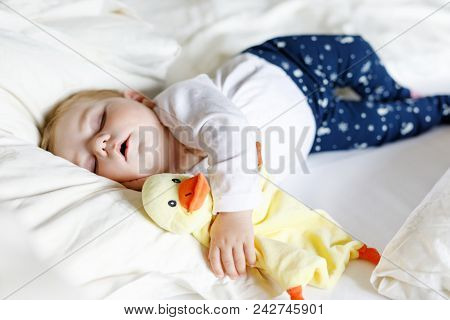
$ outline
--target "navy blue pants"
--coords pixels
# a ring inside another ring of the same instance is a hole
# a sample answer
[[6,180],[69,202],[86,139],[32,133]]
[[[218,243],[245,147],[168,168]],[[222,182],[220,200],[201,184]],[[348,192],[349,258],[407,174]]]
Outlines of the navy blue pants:
[[[373,146],[417,135],[443,122],[450,123],[450,95],[437,95],[413,99],[409,89],[402,87],[390,76],[372,47],[361,36],[337,35],[295,35],[274,38],[242,51],[254,54],[284,69],[305,95],[312,110],[317,124],[316,136],[311,152],[362,148]],[[350,87],[361,98],[357,101],[345,100],[334,93],[337,87]]]

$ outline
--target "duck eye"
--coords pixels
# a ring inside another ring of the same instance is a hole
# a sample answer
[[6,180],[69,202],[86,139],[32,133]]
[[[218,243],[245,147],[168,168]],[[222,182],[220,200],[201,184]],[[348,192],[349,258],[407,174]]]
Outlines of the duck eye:
[[180,179],[176,178],[175,178],[171,180],[175,183],[179,183],[182,181]]
[[174,200],[170,200],[169,202],[168,200],[168,205],[171,207],[175,207],[177,204],[178,203]]

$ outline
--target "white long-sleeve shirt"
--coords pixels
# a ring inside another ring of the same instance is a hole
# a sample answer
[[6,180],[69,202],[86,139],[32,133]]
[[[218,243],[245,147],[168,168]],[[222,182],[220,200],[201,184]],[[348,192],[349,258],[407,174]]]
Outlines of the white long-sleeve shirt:
[[189,147],[205,151],[208,156],[193,167],[187,172],[194,174],[200,171],[207,176],[212,191],[214,207],[213,212],[250,210],[256,207],[261,200],[261,193],[258,187],[256,141],[262,141],[262,156],[264,165],[276,183],[287,175],[302,169],[302,162],[307,156],[312,146],[316,128],[314,118],[304,96],[289,76],[280,68],[250,53],[235,56],[219,68],[212,78],[205,74],[173,84],[154,98],[157,106],[154,110],[161,121],[179,141]]

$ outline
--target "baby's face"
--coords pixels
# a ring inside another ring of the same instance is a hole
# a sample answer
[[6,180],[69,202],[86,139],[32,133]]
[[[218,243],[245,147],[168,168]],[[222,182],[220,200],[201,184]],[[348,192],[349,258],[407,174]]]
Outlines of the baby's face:
[[128,98],[115,97],[96,101],[81,101],[69,108],[61,117],[55,126],[54,147],[53,153],[66,159],[77,165],[97,174],[120,182],[124,182],[167,171],[168,156],[167,147],[167,128],[162,125],[153,111],[148,107],[141,103]]

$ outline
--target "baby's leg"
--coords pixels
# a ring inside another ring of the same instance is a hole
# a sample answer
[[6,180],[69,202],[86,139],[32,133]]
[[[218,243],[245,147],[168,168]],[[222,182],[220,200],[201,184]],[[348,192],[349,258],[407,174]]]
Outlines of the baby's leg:
[[[284,69],[305,95],[314,115],[317,125],[316,139],[311,152],[367,147],[416,135],[442,122],[450,122],[450,96],[439,96],[411,99],[410,91],[396,83],[387,72],[379,58],[369,44],[359,36],[335,35],[295,35],[272,39],[244,51],[257,55]],[[361,100],[357,102],[342,100],[335,96],[335,87],[350,87],[360,95]]]
[[324,67],[322,78],[328,80],[323,82],[334,88],[339,87],[350,87],[364,99],[371,101],[385,101],[409,98],[411,97],[410,90],[401,86],[390,76],[379,57],[369,43],[360,36],[336,35],[338,36],[315,36],[315,41],[311,41],[308,50],[319,57],[317,68],[321,63]]
[[249,48],[244,51],[254,54],[284,69],[294,82],[305,95],[309,104],[313,111],[318,127],[324,119],[326,109],[335,97],[334,88],[339,87],[350,87],[360,95],[363,100],[378,101],[410,98],[410,91],[396,83],[389,75],[376,54],[368,43],[359,36],[333,35],[295,35],[271,39],[259,45]]
[[324,113],[324,120],[318,128],[311,152],[325,151],[358,148],[365,148],[369,146],[375,146],[417,135],[428,130],[432,127],[441,123],[450,121],[450,96],[441,95],[416,99],[405,99],[385,102],[375,101],[348,101],[335,99]]

